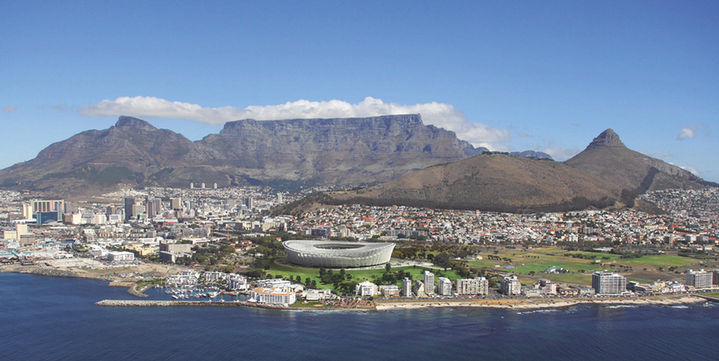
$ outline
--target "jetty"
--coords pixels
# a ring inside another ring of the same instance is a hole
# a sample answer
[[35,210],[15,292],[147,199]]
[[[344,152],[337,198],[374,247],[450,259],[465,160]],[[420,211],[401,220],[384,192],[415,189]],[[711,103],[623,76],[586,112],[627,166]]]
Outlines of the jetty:
[[243,301],[228,301],[224,302],[210,301],[201,301],[181,300],[177,301],[163,300],[129,300],[109,299],[106,299],[96,302],[96,305],[108,307],[167,307],[190,306],[210,306],[225,307],[248,306],[258,306],[254,303]]

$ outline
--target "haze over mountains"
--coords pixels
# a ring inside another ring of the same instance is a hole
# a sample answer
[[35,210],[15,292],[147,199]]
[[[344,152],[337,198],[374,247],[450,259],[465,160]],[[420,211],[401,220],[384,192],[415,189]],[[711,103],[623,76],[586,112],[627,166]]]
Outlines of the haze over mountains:
[[0,171],[0,187],[41,191],[57,194],[95,193],[114,189],[120,184],[145,186],[154,185],[187,187],[190,182],[216,183],[220,186],[251,184],[284,185],[327,185],[368,184],[391,179],[407,172],[440,163],[456,161],[485,151],[457,138],[453,132],[423,124],[418,114],[356,118],[324,119],[303,119],[268,121],[243,120],[228,122],[221,131],[194,142],[175,132],[156,128],[141,119],[121,116],[115,126],[102,130],[88,130],[63,141],[55,143],[42,150],[35,159],[17,164]]

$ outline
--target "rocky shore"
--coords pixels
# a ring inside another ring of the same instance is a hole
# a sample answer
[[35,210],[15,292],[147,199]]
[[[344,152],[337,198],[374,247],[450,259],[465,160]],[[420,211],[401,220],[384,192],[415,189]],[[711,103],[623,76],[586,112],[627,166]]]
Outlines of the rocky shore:
[[630,298],[568,298],[546,299],[455,299],[433,300],[379,300],[375,302],[377,310],[456,307],[496,308],[528,310],[535,309],[562,308],[582,304],[621,305],[676,305],[706,302],[704,298],[692,295],[663,295],[657,296]]

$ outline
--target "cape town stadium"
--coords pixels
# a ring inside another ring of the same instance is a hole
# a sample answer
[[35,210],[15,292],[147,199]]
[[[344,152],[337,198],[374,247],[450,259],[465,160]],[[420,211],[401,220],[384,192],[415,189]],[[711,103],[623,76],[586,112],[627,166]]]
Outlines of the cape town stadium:
[[384,264],[390,260],[395,244],[391,243],[336,242],[332,241],[304,240],[289,240],[282,243],[287,255],[288,261],[298,265],[316,267],[339,268],[346,268],[363,267]]

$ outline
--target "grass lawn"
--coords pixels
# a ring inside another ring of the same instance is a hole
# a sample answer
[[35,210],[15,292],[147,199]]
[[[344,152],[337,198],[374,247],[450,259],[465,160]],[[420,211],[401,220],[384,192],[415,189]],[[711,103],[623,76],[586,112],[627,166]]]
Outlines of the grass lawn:
[[[333,284],[321,284],[319,276],[319,268],[313,268],[290,265],[273,262],[268,270],[264,271],[274,276],[279,275],[283,277],[290,276],[294,279],[299,275],[303,283],[307,277],[317,281],[317,287],[323,289],[331,289]],[[364,270],[346,270],[347,274],[352,275],[352,280],[358,282],[367,281],[371,281],[376,277],[380,277],[385,272],[384,269],[368,269]],[[398,267],[392,269],[392,273],[401,270],[404,272],[409,272],[412,276],[413,280],[422,280],[423,276],[424,268],[418,267]],[[435,276],[435,280],[441,276],[446,277],[453,281],[460,278],[453,270],[444,271],[434,270],[430,270]],[[332,269],[336,274],[340,269]],[[401,286],[401,282],[398,282],[398,286]]]
[[[699,260],[687,257],[668,255],[645,256],[631,259],[623,259],[618,255],[599,252],[588,252],[570,251],[554,248],[542,248],[529,250],[514,250],[510,249],[482,254],[483,260],[468,260],[469,267],[493,271],[500,271],[518,274],[524,282],[530,282],[535,279],[544,278],[559,282],[587,285],[591,284],[591,273],[597,270],[612,269],[619,269],[619,265],[628,266],[637,271],[643,270],[650,273],[655,272],[658,267],[685,267],[699,262]],[[554,274],[544,273],[546,269],[553,266],[567,269],[569,273]],[[665,278],[673,275],[658,272],[652,279]],[[495,256],[501,258],[500,260],[489,260],[487,256]],[[571,257],[574,255],[588,257],[586,258]]]

